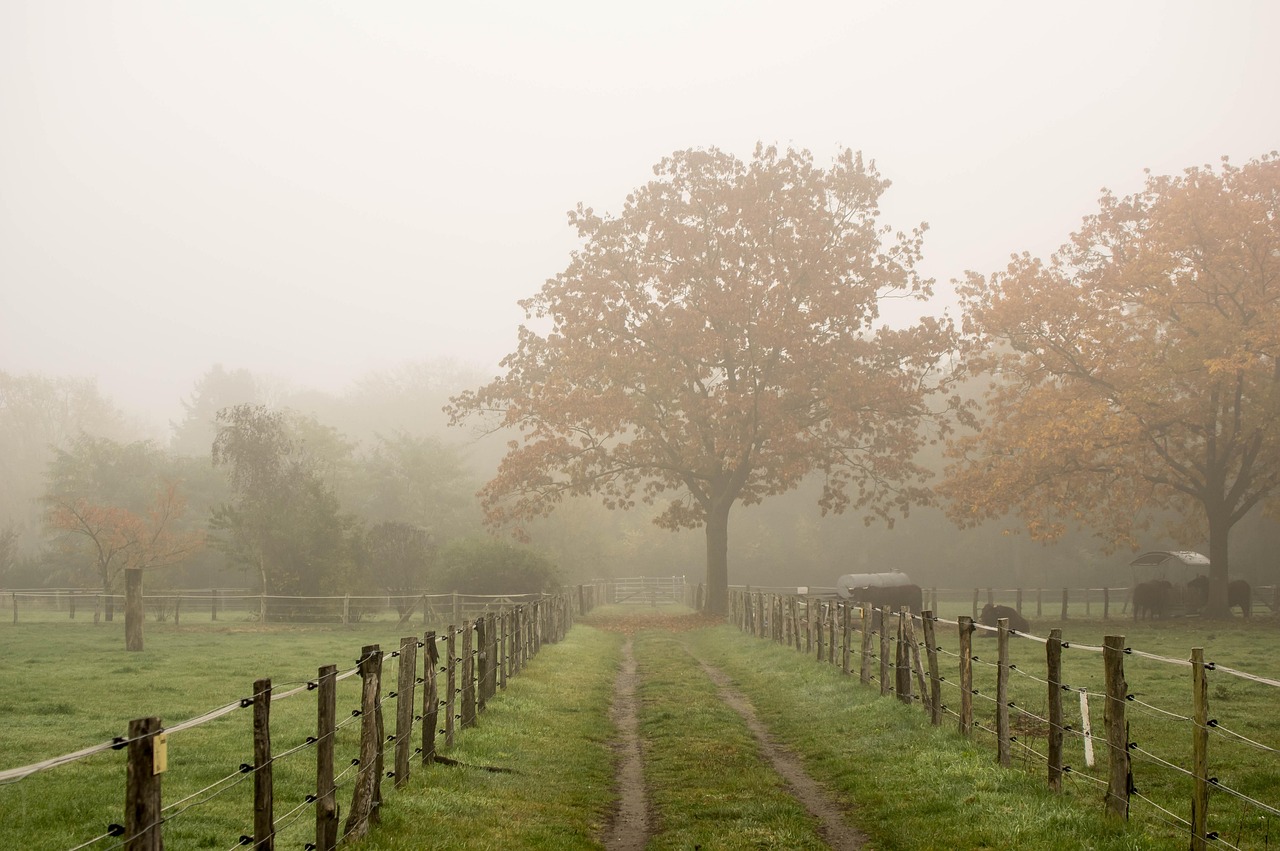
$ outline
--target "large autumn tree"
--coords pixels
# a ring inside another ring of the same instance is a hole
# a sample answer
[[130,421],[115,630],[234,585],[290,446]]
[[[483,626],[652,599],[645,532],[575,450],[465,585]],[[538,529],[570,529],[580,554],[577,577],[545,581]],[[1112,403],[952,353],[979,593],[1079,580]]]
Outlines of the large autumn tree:
[[610,509],[662,501],[658,524],[672,529],[706,527],[708,609],[724,613],[728,597],[728,528],[731,507],[788,491],[815,470],[823,476],[822,510],[859,509],[889,519],[928,496],[924,471],[911,460],[924,439],[941,360],[953,342],[950,323],[932,318],[901,331],[877,326],[882,299],[925,299],[932,283],[916,275],[923,229],[898,234],[878,223],[878,200],[889,184],[859,154],[843,149],[825,169],[807,151],[758,146],[748,162],[716,149],[680,151],[655,166],[655,178],[629,195],[619,215],[602,215],[580,204],[568,217],[583,243],[564,270],[521,304],[532,323],[519,329],[518,348],[501,363],[507,374],[455,398],[448,410],[454,424],[474,415],[490,415],[489,425],[519,433],[482,495],[489,520],[505,524],[544,515],[567,495],[598,494]]
[[1144,190],[1124,199],[1105,192],[1098,210],[1047,263],[1028,255],[1016,256],[1005,271],[986,277],[971,275],[961,288],[966,323],[981,348],[970,362],[975,371],[994,375],[985,430],[956,444],[958,461],[945,488],[958,519],[974,523],[1010,511],[1019,513],[1034,536],[1053,539],[1073,521],[1092,528],[1114,545],[1131,544],[1154,512],[1179,519],[1167,531],[1186,546],[1208,534],[1211,565],[1208,614],[1225,617],[1229,530],[1260,503],[1275,501],[1280,480],[1280,160],[1273,154],[1242,166],[1196,167],[1176,176],[1148,176]]

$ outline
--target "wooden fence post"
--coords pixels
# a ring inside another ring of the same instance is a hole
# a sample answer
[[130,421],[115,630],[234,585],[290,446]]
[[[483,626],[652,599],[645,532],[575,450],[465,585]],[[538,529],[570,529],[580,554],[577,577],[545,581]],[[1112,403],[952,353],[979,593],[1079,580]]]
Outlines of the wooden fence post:
[[1062,590],[1061,607],[1061,612],[1060,619],[1064,621],[1068,620],[1068,588],[1064,586]]
[[422,709],[422,742],[421,751],[423,766],[434,762],[438,719],[439,714],[438,671],[439,658],[437,640],[435,630],[426,631],[424,638],[424,665]]
[[998,752],[998,761],[1001,766],[1008,767],[1011,762],[1010,717],[1008,701],[1009,659],[1009,618],[998,618],[997,623],[998,655],[997,672],[996,707],[996,717]]
[[934,622],[936,617],[931,609],[922,613],[922,623],[929,669],[930,691],[930,705],[931,723],[935,726],[940,726],[942,719],[941,682]]
[[253,741],[254,763],[254,848],[269,851],[274,848],[273,780],[270,734],[270,708],[272,691],[271,678],[256,680],[253,687]]
[[959,671],[961,699],[961,706],[959,716],[959,732],[966,737],[970,737],[972,733],[973,703],[972,682],[972,635],[974,628],[972,619],[962,615],[958,619],[959,641],[960,646],[959,657]]
[[359,669],[362,679],[361,726],[359,766],[353,785],[352,801],[343,833],[345,838],[355,840],[368,834],[370,822],[375,818],[378,801],[381,766],[382,738],[378,722],[378,709],[380,686],[381,652],[378,644],[362,647]]
[[504,607],[498,617],[498,677],[498,685],[501,690],[507,689],[507,681],[509,672],[510,656],[509,627],[511,612]]
[[899,700],[905,704],[910,705],[913,701],[911,679],[910,654],[907,646],[906,635],[906,623],[908,616],[906,608],[900,608],[897,613],[897,617],[895,657],[895,688]]
[[489,633],[487,616],[482,616],[475,621],[476,639],[476,677],[477,685],[475,689],[477,708],[477,712],[481,713],[485,712],[487,701],[487,682],[489,675],[490,662],[489,649]]
[[1203,648],[1193,648],[1191,654],[1193,705],[1193,790],[1191,810],[1191,851],[1204,851],[1207,847],[1207,815],[1209,800],[1208,759],[1208,717],[1207,674]]
[[1109,771],[1106,810],[1110,816],[1127,819],[1129,806],[1129,794],[1132,784],[1127,729],[1125,719],[1127,684],[1124,673],[1123,658],[1125,653],[1123,636],[1105,636],[1103,645],[1106,682],[1106,706],[1104,714],[1109,755]]
[[1038,619],[1043,616],[1043,588],[1037,588],[1036,593],[1036,615]]
[[217,622],[218,618],[219,598],[219,593],[218,589],[211,589],[210,600],[210,605],[211,621]]
[[879,635],[879,656],[880,692],[881,696],[887,696],[891,694],[893,683],[890,677],[889,642],[888,631],[888,612],[882,608],[878,609],[880,622]]
[[871,643],[871,615],[869,607],[864,603],[859,605],[860,613],[861,632],[860,639],[860,682],[865,685],[870,683]]
[[828,664],[834,665],[837,640],[837,611],[836,604],[833,602],[828,605],[827,625],[828,631],[827,660]]
[[1020,614],[1022,613],[1023,603],[1023,590],[1021,586],[1016,589],[1016,601],[1015,605],[1016,611]]
[[972,607],[972,618],[977,621],[979,609],[979,599],[980,591],[976,587],[973,592]]
[[1061,628],[1052,628],[1046,643],[1048,723],[1048,786],[1054,792],[1062,792],[1063,760],[1063,740],[1064,736],[1061,675],[1062,633]]
[[332,851],[336,847],[339,821],[334,780],[334,764],[336,721],[336,665],[327,665],[319,669],[317,681],[317,753],[315,846],[320,851]]
[[415,635],[401,638],[399,653],[399,664],[397,686],[397,694],[395,768],[394,786],[399,787],[408,781],[410,773],[410,755],[412,744],[412,731],[414,719],[415,691],[417,672],[417,650],[418,642]]
[[268,617],[267,597],[264,589],[262,593],[259,596],[259,623],[263,624],[267,623]]
[[917,641],[914,630],[914,618],[908,611],[904,611],[904,638],[906,642],[910,663],[916,677],[917,689],[923,709],[932,716],[931,702],[932,696],[926,684]]
[[826,633],[825,623],[826,613],[826,607],[821,601],[818,605],[818,614],[814,631],[815,636],[816,656],[816,661],[821,662],[824,656],[824,644]]
[[157,744],[163,728],[159,717],[148,717],[130,721],[128,727],[125,815],[125,851],[161,851],[164,847],[162,830],[161,777],[157,770]]
[[455,734],[457,683],[457,666],[456,639],[457,629],[451,623],[448,627],[446,642],[446,680],[445,703],[446,716],[445,723],[445,748],[452,748],[454,744]]
[[1109,620],[1110,588],[1105,586],[1103,588],[1103,621]]
[[476,698],[474,677],[475,671],[475,659],[473,653],[474,632],[479,622],[468,621],[463,628],[461,647],[461,691],[460,726],[464,729],[474,725],[476,720]]
[[143,572],[141,568],[126,568],[124,572],[125,576],[126,604],[125,609],[125,637],[126,651],[142,651],[144,643],[143,632],[145,613],[143,601]]
[[851,673],[851,646],[852,637],[851,614],[849,603],[840,604],[842,628],[842,673],[847,676]]

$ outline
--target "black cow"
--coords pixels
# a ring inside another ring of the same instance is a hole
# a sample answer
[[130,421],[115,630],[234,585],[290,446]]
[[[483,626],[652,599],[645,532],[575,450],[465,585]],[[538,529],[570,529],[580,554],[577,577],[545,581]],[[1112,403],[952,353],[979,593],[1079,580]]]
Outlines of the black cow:
[[[1239,606],[1245,618],[1251,618],[1251,587],[1248,582],[1242,579],[1238,579],[1228,582],[1228,609]],[[1204,575],[1199,575],[1187,583],[1188,599],[1188,606],[1200,610],[1207,604],[1208,596],[1209,578]]]
[[982,624],[993,628],[998,626],[997,620],[1004,618],[1008,619],[1010,628],[1017,631],[1026,633],[1030,633],[1030,625],[1026,618],[1014,608],[1007,606],[987,603],[983,608],[978,620]]
[[[864,586],[849,589],[849,598],[857,602],[868,604],[876,609],[890,612],[907,607],[912,612],[918,614],[923,610],[922,602],[923,598],[922,589],[914,584],[888,586]],[[881,623],[880,611],[874,611],[872,615],[873,628],[879,629]]]
[[1135,621],[1144,616],[1148,618],[1165,618],[1169,616],[1172,592],[1172,584],[1166,580],[1154,580],[1138,584],[1134,589],[1132,597],[1133,611],[1133,617]]

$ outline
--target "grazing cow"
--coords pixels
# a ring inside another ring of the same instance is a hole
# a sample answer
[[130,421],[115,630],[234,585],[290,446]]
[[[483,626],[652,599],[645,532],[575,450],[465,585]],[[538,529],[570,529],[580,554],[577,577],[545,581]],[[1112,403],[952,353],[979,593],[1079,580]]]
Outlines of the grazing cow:
[[912,612],[918,614],[923,610],[922,602],[923,598],[922,589],[916,584],[851,587],[847,589],[847,597],[855,602],[868,604],[877,610],[872,613],[872,627],[879,630],[881,622],[880,611],[892,612],[902,608],[907,608]]
[[1169,616],[1172,592],[1172,584],[1166,580],[1154,580],[1141,583],[1134,587],[1132,596],[1133,612],[1133,620],[1138,620],[1144,616],[1148,618],[1165,618]]
[[[1240,606],[1243,617],[1251,618],[1251,587],[1248,582],[1242,579],[1236,579],[1228,582],[1228,610],[1236,606]],[[1202,609],[1207,604],[1209,581],[1208,576],[1200,575],[1187,582],[1188,598],[1188,604],[1189,608]]]
[[1030,633],[1030,625],[1026,618],[1014,608],[1007,606],[987,603],[983,608],[978,620],[981,624],[991,627],[998,626],[997,620],[1004,618],[1008,619],[1010,628],[1017,631],[1026,633]]

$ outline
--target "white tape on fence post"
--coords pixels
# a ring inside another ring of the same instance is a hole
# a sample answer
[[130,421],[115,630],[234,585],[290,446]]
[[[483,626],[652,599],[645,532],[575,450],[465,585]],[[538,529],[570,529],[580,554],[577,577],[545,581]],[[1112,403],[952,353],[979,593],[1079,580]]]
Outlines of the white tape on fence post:
[[1084,688],[1080,688],[1080,709],[1081,713],[1085,763],[1087,768],[1093,768],[1095,764],[1091,725],[1088,702],[1088,695]]

